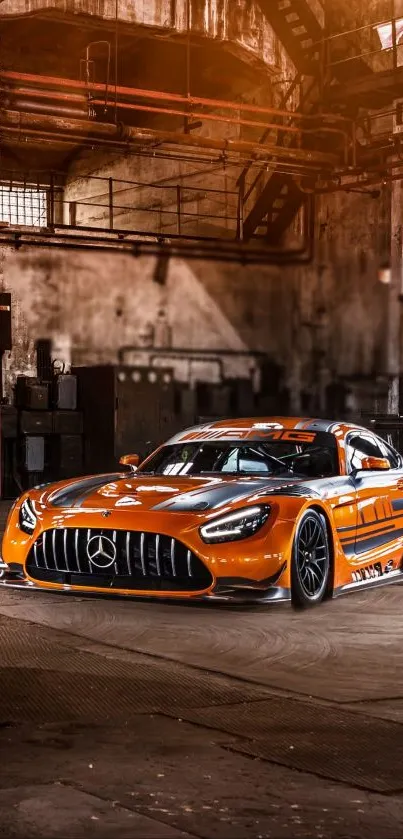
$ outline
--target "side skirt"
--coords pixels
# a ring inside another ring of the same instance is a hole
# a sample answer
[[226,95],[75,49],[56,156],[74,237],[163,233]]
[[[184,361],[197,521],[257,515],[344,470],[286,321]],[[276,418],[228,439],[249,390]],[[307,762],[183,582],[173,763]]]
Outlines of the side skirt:
[[337,597],[345,594],[359,590],[384,586],[396,583],[401,579],[403,583],[403,570],[397,569],[377,578],[350,583],[333,590],[333,597]]

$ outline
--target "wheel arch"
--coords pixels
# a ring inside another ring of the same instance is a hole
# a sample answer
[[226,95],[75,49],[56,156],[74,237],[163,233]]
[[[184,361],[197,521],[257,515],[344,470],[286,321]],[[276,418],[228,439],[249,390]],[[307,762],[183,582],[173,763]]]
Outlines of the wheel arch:
[[326,526],[329,549],[330,570],[328,588],[326,596],[328,597],[332,597],[334,589],[335,575],[335,546],[333,529],[329,515],[326,509],[322,505],[316,504],[311,504],[305,508],[304,513],[310,510],[313,510],[323,518]]

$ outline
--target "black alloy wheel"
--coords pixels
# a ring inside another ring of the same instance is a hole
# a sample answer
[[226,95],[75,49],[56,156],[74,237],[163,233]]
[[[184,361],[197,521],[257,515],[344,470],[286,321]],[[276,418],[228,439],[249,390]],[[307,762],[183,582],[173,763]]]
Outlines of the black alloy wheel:
[[330,555],[327,529],[324,517],[314,510],[308,510],[300,520],[294,540],[292,556],[291,575],[292,601],[296,607],[303,608],[320,603],[326,595],[328,588],[330,569]]

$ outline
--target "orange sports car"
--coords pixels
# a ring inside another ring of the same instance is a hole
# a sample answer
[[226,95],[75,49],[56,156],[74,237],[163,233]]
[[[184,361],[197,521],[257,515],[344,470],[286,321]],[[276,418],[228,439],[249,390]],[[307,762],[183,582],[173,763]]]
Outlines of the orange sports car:
[[301,608],[321,602],[324,598],[402,579],[403,535],[403,458],[387,443],[362,427],[316,419],[270,418],[212,422],[180,432],[140,464],[137,455],[127,455],[120,461],[129,471],[70,480],[29,490],[13,505],[2,544],[4,583],[44,589],[158,597],[252,599],[262,602],[289,600]]

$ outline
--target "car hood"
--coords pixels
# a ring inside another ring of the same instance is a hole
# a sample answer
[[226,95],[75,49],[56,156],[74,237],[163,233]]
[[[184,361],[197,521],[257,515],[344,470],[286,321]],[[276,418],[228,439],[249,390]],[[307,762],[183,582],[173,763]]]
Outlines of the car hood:
[[268,478],[220,476],[182,477],[143,475],[139,473],[135,475],[122,474],[97,476],[70,482],[62,487],[50,488],[44,502],[53,507],[112,510],[190,512],[200,513],[222,507],[231,502],[237,502],[253,498],[257,502],[268,495],[319,495],[309,484],[298,478]]

